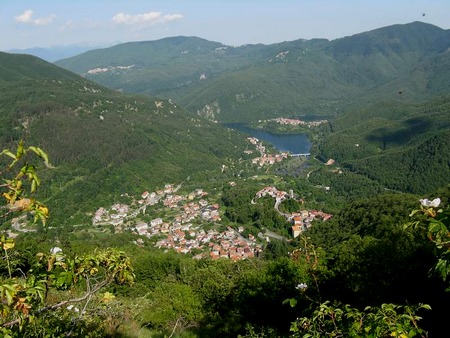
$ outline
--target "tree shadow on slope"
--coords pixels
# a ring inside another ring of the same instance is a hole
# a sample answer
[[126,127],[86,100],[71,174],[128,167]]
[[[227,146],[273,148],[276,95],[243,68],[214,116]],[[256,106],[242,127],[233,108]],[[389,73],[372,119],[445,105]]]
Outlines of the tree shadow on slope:
[[416,117],[403,121],[403,127],[399,128],[389,127],[390,126],[378,128],[374,130],[365,137],[367,141],[376,143],[380,144],[380,148],[383,150],[386,150],[388,146],[400,146],[405,145],[408,143],[419,134],[422,134],[428,131],[431,127],[431,123],[428,119],[420,117]]

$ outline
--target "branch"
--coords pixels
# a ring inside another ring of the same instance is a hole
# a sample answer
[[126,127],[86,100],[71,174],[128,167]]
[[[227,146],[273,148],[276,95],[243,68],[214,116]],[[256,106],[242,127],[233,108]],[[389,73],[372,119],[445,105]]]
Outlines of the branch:
[[[82,297],[67,300],[51,305],[45,307],[36,311],[35,314],[39,314],[44,312],[56,310],[66,305],[71,303],[75,303],[83,301],[87,299],[99,291],[99,290],[112,282],[115,276],[110,276],[109,278],[104,280],[96,285],[90,290],[88,290]],[[1,326],[6,327],[12,327],[24,319],[16,319],[11,321],[1,324]],[[23,318],[27,318],[31,315],[28,315]]]
[[9,215],[13,213],[13,212],[14,211],[10,210],[4,214],[0,215],[0,217],[5,218],[9,216]]
[[184,317],[179,317],[176,322],[171,334],[169,337],[169,338],[173,338],[172,337],[175,332],[177,326],[180,320],[184,319]]

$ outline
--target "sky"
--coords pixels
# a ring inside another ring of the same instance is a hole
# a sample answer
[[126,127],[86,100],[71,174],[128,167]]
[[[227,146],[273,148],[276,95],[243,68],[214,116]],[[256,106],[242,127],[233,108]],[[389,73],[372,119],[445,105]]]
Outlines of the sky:
[[268,44],[299,39],[326,38],[331,40],[394,24],[402,24],[418,21],[429,23],[445,29],[450,29],[450,0],[258,0],[67,0],[0,0],[0,50],[21,49],[40,47],[46,48],[54,46],[89,46],[96,47],[107,46],[130,41],[148,41],[173,36],[195,36],[233,46],[261,43]]

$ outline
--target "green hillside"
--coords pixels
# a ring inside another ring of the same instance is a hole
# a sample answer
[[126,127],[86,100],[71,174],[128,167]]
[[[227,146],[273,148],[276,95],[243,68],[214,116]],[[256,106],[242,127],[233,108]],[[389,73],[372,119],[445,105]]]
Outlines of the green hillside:
[[299,40],[268,45],[246,45],[238,47],[231,47],[193,37],[182,37],[168,38],[156,41],[127,43],[105,49],[92,51],[67,59],[58,61],[57,64],[111,88],[133,93],[141,93],[171,98],[194,113],[223,122],[247,122],[269,117],[316,115],[332,115],[352,107],[383,98],[399,96],[402,102],[415,102],[448,92],[450,74],[448,52],[450,45],[450,31],[419,22],[403,25],[394,25],[331,41],[321,39]]
[[0,73],[1,75],[0,82],[3,83],[10,81],[29,80],[59,79],[60,80],[79,80],[80,78],[71,72],[65,70],[58,67],[55,67],[51,64],[41,59],[35,57],[33,58],[27,55],[19,54],[11,54],[0,52]]
[[[103,84],[111,88],[132,93],[143,93],[151,95],[157,95],[177,90],[181,87],[199,83],[201,75],[205,74],[208,78],[224,72],[240,68],[249,64],[256,58],[262,58],[259,54],[261,47],[257,46],[235,50],[234,48],[195,37],[187,37],[179,36],[155,41],[126,43],[103,49],[90,51],[74,57],[58,61],[56,64]],[[103,71],[95,72],[96,69],[103,69]]]
[[126,96],[95,84],[65,70],[31,56],[0,53],[0,126],[0,141],[3,148],[10,147],[20,139],[25,138],[27,144],[41,147],[47,151],[55,169],[45,171],[43,179],[47,182],[41,196],[55,214],[52,219],[62,222],[64,217],[71,217],[75,214],[81,217],[105,203],[111,203],[123,193],[142,193],[145,189],[155,188],[169,182],[178,183],[190,176],[191,182],[204,181],[205,174],[219,172],[222,164],[240,155],[245,146],[245,138],[202,119],[188,117],[181,109],[172,103],[151,98]]
[[363,109],[349,112],[331,124],[331,130],[321,143],[317,145],[316,151],[323,160],[333,158],[341,165],[377,181],[389,188],[399,191],[423,194],[434,190],[449,183],[450,171],[450,97],[446,95],[422,104],[407,104],[391,101],[374,104]]

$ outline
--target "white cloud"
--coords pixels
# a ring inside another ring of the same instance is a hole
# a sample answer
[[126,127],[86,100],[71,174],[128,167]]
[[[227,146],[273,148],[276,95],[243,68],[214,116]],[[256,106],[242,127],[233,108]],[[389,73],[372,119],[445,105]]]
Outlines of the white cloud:
[[164,15],[160,12],[149,12],[146,13],[134,15],[119,13],[113,16],[112,21],[116,24],[120,24],[125,25],[142,27],[145,26],[164,23],[182,19],[184,15],[178,14],[170,14]]
[[15,17],[15,20],[20,23],[36,25],[41,26],[50,25],[55,17],[56,16],[52,15],[45,17],[33,19],[33,11],[31,10],[25,10],[23,13]]
[[18,22],[24,23],[28,23],[32,21],[32,17],[33,11],[31,10],[26,10],[20,15],[15,17],[15,20]]
[[60,26],[58,30],[61,32],[65,32],[73,30],[75,26],[73,22],[70,20],[68,21],[62,25]]
[[164,22],[168,22],[182,19],[183,17],[183,15],[179,14],[168,14],[164,16],[163,19]]

